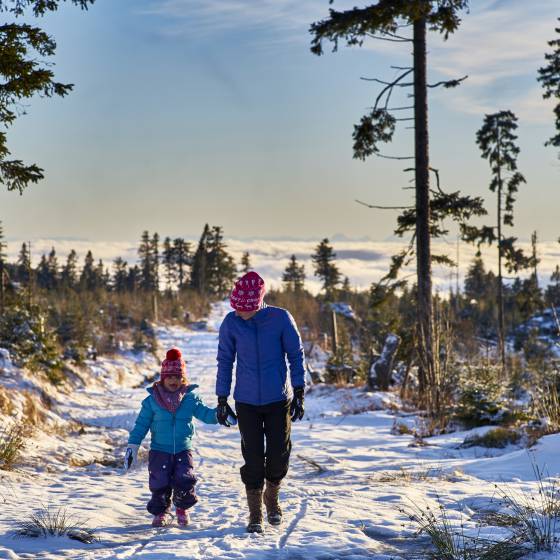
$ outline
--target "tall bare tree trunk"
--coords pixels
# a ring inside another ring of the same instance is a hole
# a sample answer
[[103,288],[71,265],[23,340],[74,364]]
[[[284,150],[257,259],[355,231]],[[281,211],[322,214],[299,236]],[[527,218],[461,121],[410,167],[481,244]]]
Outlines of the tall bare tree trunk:
[[[502,239],[502,187],[501,168],[498,164],[498,180],[497,221],[498,247],[498,315],[499,329],[498,337],[500,358],[502,367],[502,374],[505,375],[506,371],[505,333],[504,311],[503,290],[502,263],[502,258],[503,248],[501,243]],[[498,160],[500,157],[500,139],[498,139]]]
[[417,287],[418,291],[417,302],[420,375],[420,388],[423,396],[428,398],[427,404],[430,411],[434,413],[439,407],[439,398],[437,398],[437,388],[433,387],[435,380],[435,367],[433,351],[433,318],[431,276],[430,219],[429,161],[428,122],[426,33],[426,20],[422,18],[414,22],[413,34],[415,142],[415,170],[416,216]]

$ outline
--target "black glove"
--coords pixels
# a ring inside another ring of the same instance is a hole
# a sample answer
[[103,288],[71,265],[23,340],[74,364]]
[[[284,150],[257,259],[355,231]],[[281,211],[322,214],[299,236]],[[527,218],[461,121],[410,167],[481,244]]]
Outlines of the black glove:
[[304,415],[305,410],[304,405],[304,387],[295,387],[293,391],[294,395],[290,405],[290,413],[292,421],[302,420]]
[[237,417],[234,412],[228,404],[226,396],[219,396],[218,398],[217,417],[218,423],[227,427],[237,424]]

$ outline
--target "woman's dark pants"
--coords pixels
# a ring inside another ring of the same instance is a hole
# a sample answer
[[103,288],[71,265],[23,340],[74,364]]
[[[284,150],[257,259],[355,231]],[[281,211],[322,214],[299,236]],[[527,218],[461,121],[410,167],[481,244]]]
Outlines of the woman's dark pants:
[[238,418],[238,424],[241,435],[241,449],[245,463],[240,470],[242,480],[248,489],[262,489],[265,479],[271,482],[280,482],[287,474],[291,449],[290,435],[291,431],[290,401],[281,401],[265,405],[259,406],[236,402],[236,411]]
[[194,472],[192,455],[190,451],[186,450],[174,455],[160,451],[150,450],[149,455],[149,486],[152,496],[147,505],[147,509],[151,514],[158,515],[168,510],[172,499],[175,506],[179,508],[187,509],[191,507],[198,501],[195,491],[196,477]]

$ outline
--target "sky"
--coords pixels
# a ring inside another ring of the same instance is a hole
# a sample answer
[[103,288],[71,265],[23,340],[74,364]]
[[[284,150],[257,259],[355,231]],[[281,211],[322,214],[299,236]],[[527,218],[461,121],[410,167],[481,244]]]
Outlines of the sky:
[[[87,240],[110,243],[135,241],[145,229],[172,236],[198,236],[205,222],[223,226],[226,236],[249,239],[317,239],[336,236],[391,242],[396,213],[370,210],[355,203],[356,198],[374,204],[401,205],[411,203],[410,174],[403,173],[403,162],[374,158],[364,162],[352,160],[352,127],[372,104],[379,88],[360,77],[392,78],[391,66],[410,63],[409,47],[377,41],[331,53],[329,47],[321,58],[310,53],[309,24],[328,15],[328,0],[98,0],[87,13],[68,5],[40,21],[58,42],[55,71],[58,79],[76,84],[70,97],[55,100],[33,99],[8,136],[12,155],[45,168],[46,179],[23,194],[0,192],[1,218],[8,239]],[[430,163],[440,171],[443,187],[485,197],[492,213],[495,201],[488,191],[489,171],[474,142],[485,113],[509,108],[519,116],[520,169],[527,177],[516,202],[514,234],[526,240],[535,228],[543,241],[554,241],[560,234],[557,213],[560,201],[560,163],[557,150],[542,145],[553,133],[552,104],[544,101],[536,77],[560,12],[559,0],[475,0],[458,31],[445,42],[433,32],[429,37],[429,80],[470,76],[457,90],[430,90]],[[412,134],[402,126],[385,154],[411,155]],[[334,9],[354,6],[355,1],[335,0]]]

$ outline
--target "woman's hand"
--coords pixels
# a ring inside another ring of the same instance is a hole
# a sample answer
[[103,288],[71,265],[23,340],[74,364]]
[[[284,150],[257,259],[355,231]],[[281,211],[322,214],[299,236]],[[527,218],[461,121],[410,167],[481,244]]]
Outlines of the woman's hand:
[[228,404],[226,395],[218,397],[217,418],[219,424],[229,427],[237,424],[237,417],[232,409]]
[[290,405],[290,413],[292,421],[302,420],[304,415],[305,410],[304,403],[304,387],[294,387],[294,395]]

